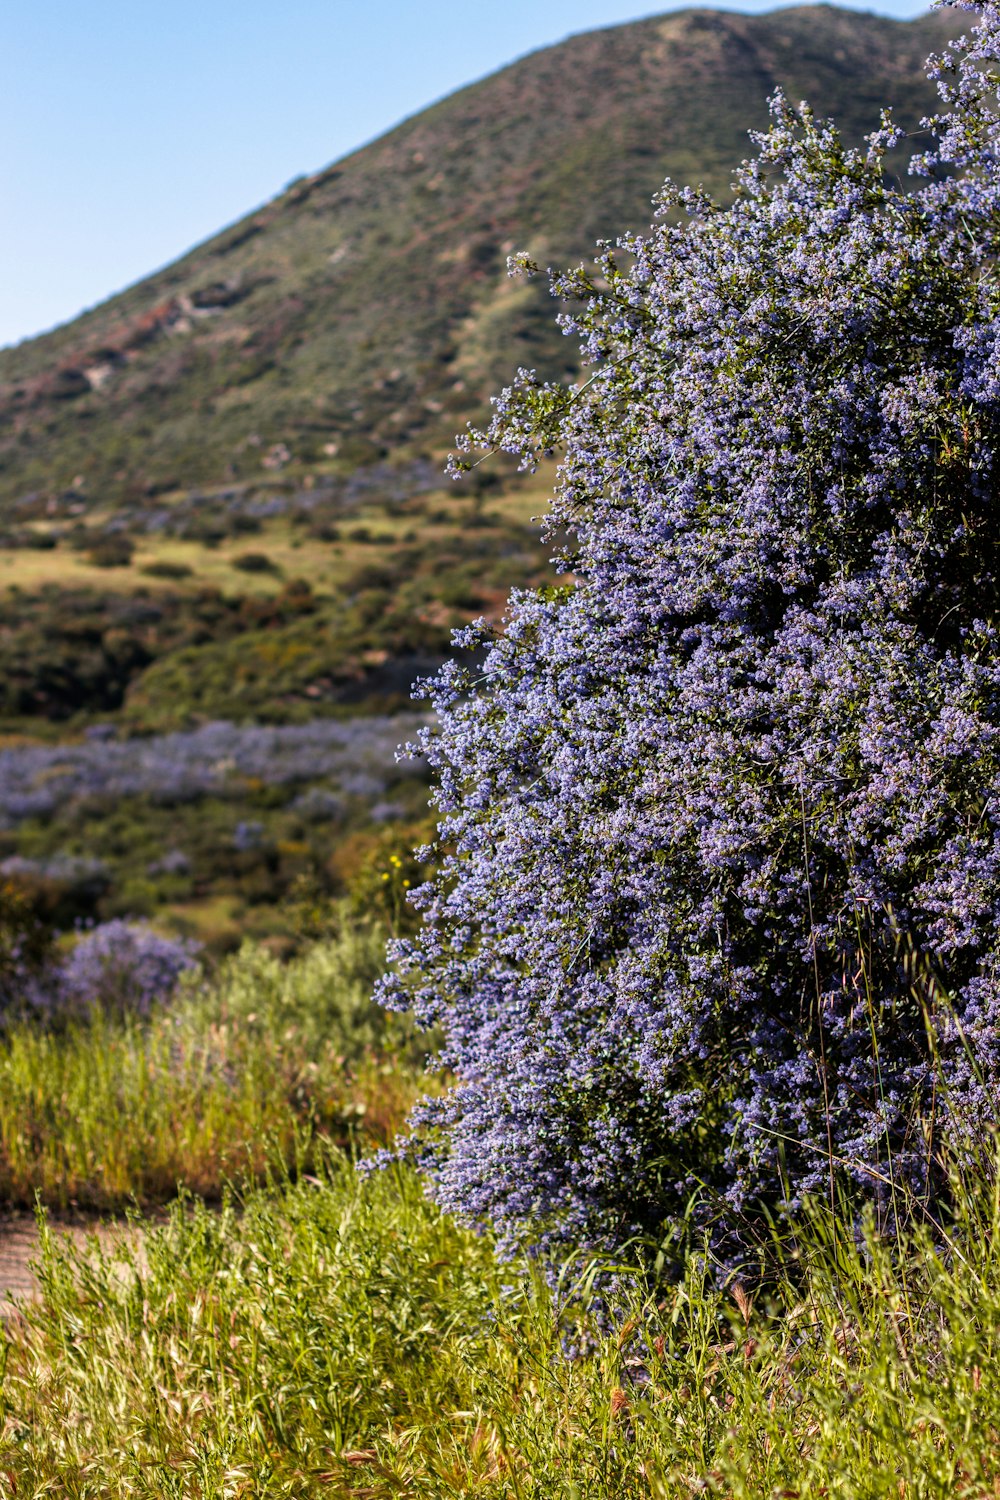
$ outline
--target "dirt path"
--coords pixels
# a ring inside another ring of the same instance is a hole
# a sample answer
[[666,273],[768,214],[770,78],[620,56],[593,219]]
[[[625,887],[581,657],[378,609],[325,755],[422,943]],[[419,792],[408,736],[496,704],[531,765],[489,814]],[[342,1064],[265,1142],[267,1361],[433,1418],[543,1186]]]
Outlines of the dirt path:
[[[15,1311],[18,1301],[38,1296],[38,1286],[29,1263],[37,1254],[38,1235],[34,1217],[28,1213],[7,1213],[0,1215],[0,1320],[8,1319]],[[52,1222],[54,1233],[68,1236],[81,1247],[88,1237],[96,1233],[103,1243],[125,1232],[124,1226],[95,1221],[69,1224]]]
[[0,1220],[0,1318],[5,1318],[13,1311],[14,1301],[37,1295],[37,1287],[28,1263],[35,1250],[37,1233],[33,1217],[26,1215]]

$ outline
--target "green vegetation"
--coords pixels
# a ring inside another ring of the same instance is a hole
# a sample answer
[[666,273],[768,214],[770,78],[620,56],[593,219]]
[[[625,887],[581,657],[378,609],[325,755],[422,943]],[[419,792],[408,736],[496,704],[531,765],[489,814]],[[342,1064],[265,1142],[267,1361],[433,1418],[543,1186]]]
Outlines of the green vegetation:
[[652,198],[667,174],[727,195],[734,167],[747,152],[746,128],[766,124],[765,97],[776,85],[836,117],[851,141],[876,126],[881,105],[892,102],[903,125],[912,130],[934,102],[920,66],[960,20],[939,14],[904,24],[823,6],[751,17],[686,11],[574,37],[449,97],[353,155],[291,185],[279,197],[156,274],[59,330],[0,353],[0,520],[19,530],[50,506],[71,518],[107,507],[155,514],[180,493],[269,482],[303,485],[377,463],[439,451],[520,364],[557,379],[575,366],[576,351],[553,327],[544,289],[508,284],[506,255],[525,248],[539,259],[567,265],[590,253],[596,238],[649,224]]
[[[847,1500],[995,1495],[999,1474],[1000,1180],[992,1151],[954,1184],[955,1219],[916,1230],[901,1247],[815,1207],[761,1249],[760,1265],[745,1283],[679,1244],[649,1274],[571,1256],[548,1287],[530,1262],[498,1262],[490,1241],[437,1210],[408,1166],[359,1176],[351,1158],[391,1139],[420,1086],[421,1040],[369,1002],[384,930],[340,913],[339,935],[318,940],[288,965],[252,944],[144,1021],[106,1016],[49,1031],[16,1022],[0,1040],[0,1188],[7,1203],[40,1198],[58,1210],[174,1203],[167,1213],[76,1248],[42,1217],[39,1250],[40,1300],[25,1303],[0,1333],[0,1493],[88,1497],[392,1497],[605,1500],[836,1495]],[[330,911],[302,900],[302,927],[329,925]],[[369,907],[386,882],[374,867],[357,905]],[[385,913],[398,913],[398,891],[386,891]]]
[[[287,720],[348,707],[354,712],[407,702],[410,659],[439,660],[447,653],[451,630],[478,614],[499,612],[512,585],[537,581],[548,559],[528,518],[545,507],[540,483],[527,490],[507,480],[508,492],[493,494],[487,510],[471,488],[404,503],[369,498],[363,505],[334,500],[279,515],[258,528],[259,547],[247,552],[240,530],[213,541],[202,536],[106,532],[98,519],[73,538],[52,529],[53,548],[6,553],[17,588],[0,589],[0,633],[6,667],[0,687],[0,723],[13,730],[32,729],[40,718],[77,726],[118,714],[133,731],[169,730],[212,718]],[[103,550],[134,551],[136,566],[113,568],[113,587],[96,581],[91,559]],[[359,521],[345,539],[333,519]]]
[[0,1035],[0,1202],[30,1207],[37,1199],[56,1208],[119,1211],[134,1203],[148,1207],[170,1201],[180,1184],[205,1199],[218,1200],[229,1177],[258,1179],[275,1159],[301,1170],[311,1163],[317,1139],[382,1144],[391,1139],[416,1091],[417,1057],[403,1023],[391,1024],[369,995],[381,962],[384,932],[368,925],[316,944],[286,965],[252,943],[223,963],[214,980],[192,982],[180,999],[145,1019],[98,1014],[54,1029],[30,1022],[11,1022]]
[[[531,485],[467,486],[398,503],[385,495],[350,504],[330,499],[268,519],[256,532],[261,553],[275,564],[267,571],[240,571],[247,540],[239,527],[211,545],[204,537],[136,535],[136,564],[102,573],[98,587],[86,548],[60,536],[54,549],[11,552],[24,586],[0,593],[0,636],[5,668],[0,686],[0,749],[34,742],[76,744],[90,731],[123,737],[170,733],[218,720],[288,724],[409,709],[409,684],[445,658],[452,630],[480,614],[499,615],[511,584],[537,582],[544,574],[547,554],[528,518],[544,507],[540,483]],[[262,936],[283,930],[276,907],[302,876],[327,883],[331,894],[343,892],[352,872],[339,860],[336,876],[328,868],[339,844],[372,827],[372,812],[408,827],[426,816],[426,788],[394,765],[391,750],[407,733],[401,728],[365,767],[373,790],[344,795],[335,814],[317,818],[301,797],[307,785],[330,786],[319,772],[282,785],[234,773],[191,799],[153,794],[79,795],[29,815],[0,816],[0,866],[11,859],[46,868],[59,859],[101,863],[105,876],[80,897],[47,884],[46,913],[61,926],[79,917],[154,916],[227,948],[243,933]],[[236,829],[251,821],[259,832],[252,844],[234,851]],[[26,575],[19,568],[23,558],[45,563]],[[134,740],[137,756],[153,750],[146,739]]]
[[[408,1166],[359,1176],[352,1157],[391,1140],[420,1087],[424,1042],[369,1001],[385,930],[341,912],[339,934],[314,943],[288,965],[252,944],[144,1021],[104,1015],[51,1030],[14,1022],[0,1039],[0,1190],[8,1204],[40,1198],[58,1210],[173,1203],[167,1213],[75,1247],[41,1218],[39,1294],[0,1330],[0,1494],[57,1494],[81,1500],[157,1497],[307,1496],[605,1500],[836,1495],[847,1500],[995,1495],[999,1473],[1000,1181],[992,1149],[955,1183],[953,1220],[917,1229],[901,1247],[815,1207],[765,1245],[744,1283],[679,1242],[640,1277],[627,1250],[617,1267],[572,1255],[547,1287],[532,1262],[498,1262],[490,1241],[437,1210]],[[398,915],[404,865],[393,858],[357,890],[357,906]],[[330,910],[303,896],[300,925],[329,927]]]
[[334,1152],[295,1184],[283,1180],[230,1197],[220,1214],[181,1199],[164,1225],[110,1247],[74,1251],[46,1231],[42,1241],[42,1299],[7,1329],[1,1396],[0,1479],[9,1493],[96,1497],[340,1496],[368,1500],[481,1496],[497,1500],[671,1500],[685,1496],[838,1496],[844,1500],[994,1496],[1000,1470],[998,1208],[965,1194],[964,1218],[946,1238],[917,1237],[896,1262],[877,1244],[818,1217],[784,1246],[782,1266],[755,1298],[736,1282],[718,1288],[693,1261],[678,1282],[619,1291],[610,1302],[612,1332],[602,1333],[588,1303],[586,1262],[566,1265],[563,1289],[577,1288],[577,1300],[562,1307],[527,1265],[497,1265],[487,1238],[474,1236],[432,1207],[411,1172],[397,1169],[364,1181]]
[[[108,798],[72,805],[50,818],[32,819],[0,838],[0,851],[15,862],[14,882],[44,923],[65,931],[79,920],[107,920],[117,916],[156,918],[176,932],[206,941],[217,951],[228,951],[245,935],[294,942],[294,897],[303,886],[331,899],[351,895],[391,853],[404,854],[429,834],[425,781],[404,777],[387,787],[393,816],[390,828],[373,824],[365,797],[329,798],[331,810],[314,811],[308,792],[240,779],[220,794],[174,804],[136,795],[116,805]],[[241,827],[253,834],[243,847],[237,847]]]

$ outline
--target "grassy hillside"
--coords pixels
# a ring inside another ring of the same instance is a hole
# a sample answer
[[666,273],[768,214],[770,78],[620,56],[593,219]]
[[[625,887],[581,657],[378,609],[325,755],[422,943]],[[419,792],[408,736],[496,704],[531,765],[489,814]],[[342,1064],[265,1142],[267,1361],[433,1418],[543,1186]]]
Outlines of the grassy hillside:
[[504,257],[516,247],[557,263],[587,255],[595,238],[648,223],[651,196],[667,174],[726,193],[732,167],[746,153],[746,130],[766,122],[765,97],[777,85],[837,119],[852,140],[877,123],[878,107],[888,98],[911,128],[932,103],[920,64],[961,21],[952,14],[900,23],[821,5],[753,17],[691,10],[570,38],[453,95],[363,149],[308,178],[165,269],[59,330],[0,353],[0,521],[9,526],[42,514],[79,517],[103,506],[147,512],[154,498],[222,488],[230,505],[274,483],[315,485],[391,454],[396,463],[439,450],[519,363],[556,373],[572,367],[573,349],[556,332],[543,288],[507,282]]

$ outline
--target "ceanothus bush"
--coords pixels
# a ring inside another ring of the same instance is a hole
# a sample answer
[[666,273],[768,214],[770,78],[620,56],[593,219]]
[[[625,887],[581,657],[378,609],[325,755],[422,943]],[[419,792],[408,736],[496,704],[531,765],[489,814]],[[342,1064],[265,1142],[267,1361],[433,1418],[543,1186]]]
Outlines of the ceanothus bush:
[[0,1023],[33,1015],[50,1022],[84,1018],[99,1008],[121,1015],[147,1015],[153,1006],[169,1001],[184,973],[196,968],[199,944],[189,939],[165,937],[145,923],[114,919],[81,933],[67,954],[60,954],[51,941],[31,947],[26,940],[8,946],[6,965],[0,965]]
[[997,1120],[1000,1067],[1000,506],[1000,129],[996,120],[1000,5],[989,0],[969,36],[929,65],[942,100],[909,192],[883,174],[883,155],[901,136],[887,115],[863,152],[847,149],[833,127],[779,98],[729,207],[667,184],[652,234],[602,246],[594,274],[581,269],[553,278],[593,373],[579,386],[543,385],[525,371],[463,448],[563,455],[550,521],[566,535],[568,585],[512,596],[503,633],[480,626],[459,639],[481,649],[475,666],[450,665],[426,687],[440,720],[415,747],[436,772],[440,875],[417,893],[424,930],[395,946],[380,998],[442,1029],[456,1087],[417,1108],[410,1145],[444,1204],[497,1229],[504,1243],[617,1245],[670,1223],[695,1193],[734,1223],[763,1203],[779,1209],[851,1181],[890,1209],[891,1185],[934,1193],[943,1143],[972,1145]]
[[154,1005],[167,1001],[175,990],[183,973],[195,967],[199,944],[189,939],[165,937],[144,923],[113,919],[89,930],[79,937],[67,957],[50,971],[46,993],[50,1010],[55,1014],[84,1013],[100,1006],[122,1014],[146,1015]]

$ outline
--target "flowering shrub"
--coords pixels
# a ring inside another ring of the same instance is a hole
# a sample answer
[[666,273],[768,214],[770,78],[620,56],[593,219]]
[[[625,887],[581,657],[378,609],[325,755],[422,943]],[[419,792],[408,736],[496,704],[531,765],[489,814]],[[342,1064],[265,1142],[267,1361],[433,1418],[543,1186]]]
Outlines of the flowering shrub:
[[847,149],[833,128],[781,99],[727,209],[667,184],[653,234],[602,247],[594,275],[582,269],[553,278],[594,372],[579,388],[540,385],[529,371],[498,399],[492,426],[465,443],[518,453],[524,466],[556,447],[565,453],[551,519],[570,533],[572,586],[512,596],[505,634],[466,632],[459,643],[489,646],[484,667],[448,666],[427,688],[440,722],[416,747],[436,772],[442,866],[417,895],[424,931],[396,944],[381,998],[443,1028],[458,1086],[417,1109],[411,1141],[445,1204],[498,1228],[505,1242],[618,1244],[668,1223],[696,1192],[733,1218],[851,1180],[887,1203],[895,1185],[931,1193],[944,1138],[966,1142],[997,1121],[1000,1001],[1000,532],[997,505],[1000,434],[1000,169],[994,69],[1000,60],[1000,8],[990,0],[969,37],[929,65],[943,101],[911,193],[883,177],[882,158],[900,138],[888,115],[862,153]]
[[49,1004],[54,1010],[83,1010],[98,1005],[117,1011],[146,1014],[153,1004],[170,998],[182,973],[193,968],[198,945],[189,940],[163,937],[145,924],[116,919],[96,926],[77,941],[67,958],[53,971],[49,988]]
[[6,1010],[18,1014],[35,1012],[50,1017],[82,1016],[95,1007],[117,1012],[146,1015],[154,1004],[169,1000],[182,974],[195,966],[198,945],[190,940],[166,938],[144,924],[117,919],[99,925],[84,933],[65,957],[59,957],[49,948],[35,961],[22,944],[0,976],[0,1015]]
[[273,727],[213,722],[191,731],[117,741],[92,736],[79,744],[60,745],[34,744],[0,749],[0,829],[15,827],[28,818],[50,818],[67,806],[91,800],[149,796],[166,805],[192,802],[203,796],[220,795],[257,780],[274,785],[294,785],[325,777],[337,777],[345,794],[369,798],[380,797],[386,789],[385,772],[400,734],[400,719],[385,715],[345,720],[318,720],[307,724]]

